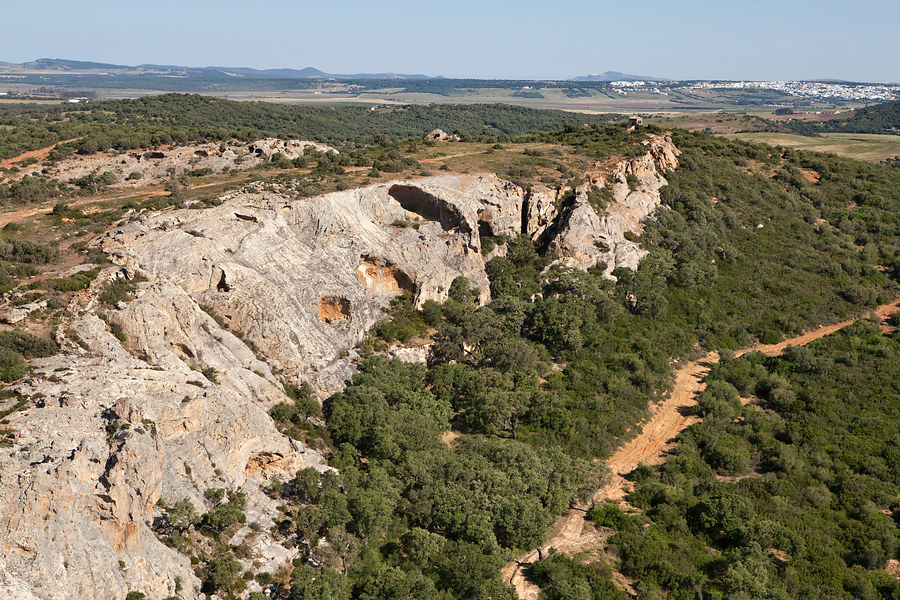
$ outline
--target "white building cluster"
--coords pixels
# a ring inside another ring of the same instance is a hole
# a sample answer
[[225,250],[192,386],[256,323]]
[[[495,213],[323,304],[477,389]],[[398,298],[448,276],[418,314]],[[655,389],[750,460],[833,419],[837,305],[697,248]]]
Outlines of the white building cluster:
[[900,85],[871,84],[857,84],[793,81],[775,81],[771,82],[749,81],[726,82],[718,81],[709,81],[689,84],[691,89],[756,89],[777,91],[797,97],[850,100],[861,101],[889,101],[900,97]]
[[900,85],[878,84],[863,84],[793,81],[710,81],[683,83],[673,81],[663,85],[658,82],[638,80],[634,81],[614,81],[609,83],[614,91],[622,95],[627,95],[628,91],[644,91],[664,95],[669,95],[661,89],[692,91],[700,90],[727,89],[769,90],[784,93],[796,97],[868,102],[873,101],[888,101],[900,98]]

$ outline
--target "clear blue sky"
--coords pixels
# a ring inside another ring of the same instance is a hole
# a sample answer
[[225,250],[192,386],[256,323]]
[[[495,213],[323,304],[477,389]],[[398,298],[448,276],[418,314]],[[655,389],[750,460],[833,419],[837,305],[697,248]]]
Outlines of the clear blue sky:
[[757,0],[751,3],[728,0],[647,0],[643,2],[571,0],[447,0],[291,1],[127,0],[5,2],[0,19],[0,61],[20,62],[47,57],[130,64],[151,63],[196,66],[302,67],[313,66],[332,73],[399,72],[459,77],[510,78],[561,78],[609,70],[674,78],[773,79],[838,78],[861,81],[900,81],[900,0]]

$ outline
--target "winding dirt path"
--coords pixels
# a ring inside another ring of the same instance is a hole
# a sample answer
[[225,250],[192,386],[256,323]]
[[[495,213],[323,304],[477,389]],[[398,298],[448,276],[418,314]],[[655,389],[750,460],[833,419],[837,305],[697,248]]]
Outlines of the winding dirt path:
[[[654,466],[663,463],[675,445],[674,438],[682,431],[701,419],[691,415],[689,409],[696,404],[695,396],[706,387],[704,380],[713,364],[719,361],[719,353],[711,352],[699,359],[687,363],[676,370],[673,392],[663,401],[654,407],[652,416],[643,423],[640,434],[622,445],[606,462],[612,472],[611,480],[594,494],[591,504],[574,506],[560,517],[552,529],[544,546],[522,555],[506,565],[501,572],[504,580],[514,587],[522,600],[538,600],[541,590],[526,578],[524,571],[531,564],[541,559],[551,548],[570,555],[583,551],[601,548],[603,538],[586,515],[594,504],[610,500],[623,502],[632,485],[625,477],[641,463]],[[789,346],[802,346],[852,324],[856,320],[849,320],[822,327],[776,344],[752,346],[734,353],[738,356],[751,351],[758,351],[769,356],[779,355]],[[882,320],[900,311],[900,297],[892,303],[878,307],[875,312]],[[628,590],[629,582],[624,579],[618,583]],[[882,331],[891,331],[891,327],[882,323]]]
[[70,139],[61,141],[47,147],[25,152],[15,157],[10,158],[0,162],[0,167],[6,168],[11,167],[24,160],[31,158],[35,158],[41,161],[45,160],[49,155],[51,151],[55,149],[58,145],[73,142],[83,138],[77,137]]

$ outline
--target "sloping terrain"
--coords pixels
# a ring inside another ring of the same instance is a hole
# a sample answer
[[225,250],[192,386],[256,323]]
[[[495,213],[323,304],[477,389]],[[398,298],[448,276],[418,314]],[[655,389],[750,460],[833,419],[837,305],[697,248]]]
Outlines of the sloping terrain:
[[[712,352],[699,359],[688,362],[674,372],[674,388],[666,399],[653,409],[652,417],[640,425],[640,433],[625,443],[605,461],[612,473],[612,479],[596,491],[589,505],[572,507],[554,526],[553,533],[540,548],[518,557],[504,568],[504,579],[514,586],[521,600],[538,600],[541,590],[528,580],[526,570],[532,563],[550,554],[550,548],[572,555],[601,548],[603,540],[588,517],[591,507],[610,501],[622,502],[633,486],[626,477],[640,465],[656,466],[663,463],[675,445],[674,440],[681,432],[701,420],[690,411],[697,403],[696,396],[706,388],[705,379],[712,365],[719,361],[718,352]],[[853,319],[813,330],[776,344],[752,346],[734,353],[736,357],[747,352],[759,352],[769,356],[776,356],[791,346],[802,346],[854,324]],[[882,321],[900,311],[900,299],[892,303],[880,306],[874,313]]]
[[[253,541],[239,568],[270,576],[299,554],[295,545],[280,543],[269,530],[279,516],[264,490],[306,467],[327,471],[322,453],[280,433],[267,412],[288,402],[286,382],[307,380],[324,396],[340,390],[353,372],[355,349],[392,299],[408,291],[418,304],[446,300],[456,278],[467,279],[482,303],[490,299],[480,236],[507,237],[530,233],[526,213],[532,194],[492,175],[442,175],[413,181],[397,181],[298,200],[277,184],[259,184],[225,195],[215,208],[144,214],[120,225],[94,242],[117,266],[103,268],[86,289],[77,293],[53,332],[62,354],[35,362],[33,375],[15,386],[16,397],[30,399],[30,407],[9,417],[12,436],[0,452],[0,482],[4,591],[48,599],[118,597],[132,589],[194,597],[201,586],[188,558],[158,540],[174,520],[171,507],[185,503],[207,509],[205,523],[224,506],[215,489],[244,495],[248,520],[229,542]],[[644,155],[619,164],[594,186],[611,186],[608,216],[576,229],[570,214],[590,208],[584,188],[574,192],[574,204],[555,210],[541,235],[549,241],[576,234],[607,254],[561,253],[560,260],[577,258],[582,269],[609,258],[609,267],[635,265],[642,255],[635,243],[625,239],[658,204],[663,179],[658,169],[675,167],[675,148],[665,138],[652,138]],[[628,258],[617,263],[620,245],[629,246]],[[638,180],[630,188],[626,174]]]
[[[4,532],[4,589],[15,596],[122,597],[131,590],[152,597],[299,597],[514,598],[500,571],[511,557],[550,542],[562,551],[536,562],[530,573],[548,598],[621,597],[613,582],[647,596],[656,589],[722,591],[728,583],[706,561],[717,540],[715,528],[663,530],[647,519],[665,522],[668,489],[653,485],[653,467],[637,469],[630,505],[642,508],[663,500],[655,512],[620,511],[618,503],[601,503],[591,514],[593,529],[576,510],[551,527],[568,506],[587,507],[608,474],[619,497],[622,472],[643,458],[655,464],[669,449],[669,436],[695,417],[672,408],[701,387],[695,371],[672,372],[716,349],[726,357],[714,369],[747,364],[759,385],[716,405],[718,385],[699,393],[702,422],[684,431],[673,458],[660,465],[660,476],[695,465],[693,452],[713,462],[695,472],[710,486],[756,487],[772,478],[771,465],[790,469],[789,450],[760,462],[734,434],[771,417],[740,398],[755,391],[775,408],[795,405],[795,397],[756,367],[765,355],[731,359],[726,352],[761,342],[775,344],[859,314],[897,296],[897,170],[829,157],[690,134],[616,126],[578,127],[512,140],[491,135],[461,142],[381,141],[374,147],[340,146],[340,163],[322,154],[309,160],[270,160],[253,172],[209,176],[220,187],[195,191],[184,184],[125,197],[131,181],[68,205],[48,199],[39,185],[32,197],[8,195],[9,208],[51,212],[13,222],[0,233],[0,320],[0,377],[12,383],[0,395],[0,429]],[[893,526],[868,508],[891,509],[884,497],[863,492],[847,522],[869,528],[877,519],[888,554]],[[880,584],[880,553],[834,563],[843,576]],[[626,542],[598,561],[568,558],[570,552],[599,547],[613,532]],[[790,543],[763,536],[758,543],[802,560]],[[853,353],[828,369],[837,376],[853,366]],[[801,348],[784,352],[808,370]],[[684,543],[665,555],[659,538]],[[777,423],[779,445],[790,442]],[[82,538],[97,560],[87,561]]]

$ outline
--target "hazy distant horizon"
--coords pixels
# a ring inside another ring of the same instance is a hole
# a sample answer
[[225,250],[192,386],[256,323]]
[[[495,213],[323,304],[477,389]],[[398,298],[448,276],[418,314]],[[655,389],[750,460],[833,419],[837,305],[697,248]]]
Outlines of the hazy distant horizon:
[[675,82],[682,81],[757,81],[761,82],[798,81],[844,82],[849,83],[900,85],[900,81],[884,81],[843,79],[832,77],[793,79],[703,78],[689,78],[679,79],[668,77],[664,74],[644,73],[629,73],[613,68],[600,72],[582,73],[565,77],[514,77],[516,78],[461,76],[452,77],[439,73],[408,73],[390,69],[379,69],[372,71],[365,71],[354,69],[339,73],[325,70],[313,65],[277,65],[257,67],[236,64],[202,65],[176,64],[166,64],[146,61],[133,64],[115,63],[105,60],[97,60],[92,58],[60,56],[43,56],[23,61],[12,61],[0,56],[0,63],[19,64],[33,62],[39,60],[61,60],[115,65],[121,67],[176,67],[190,69],[254,69],[259,71],[272,70],[292,70],[301,71],[308,68],[316,69],[330,75],[358,75],[383,74],[425,76],[430,79],[446,78],[451,79],[475,79],[489,81],[572,81],[578,77],[595,76],[604,75],[609,72],[631,77],[641,76],[650,79],[657,79]]
[[764,81],[836,79],[860,82],[900,82],[900,38],[894,29],[900,20],[900,4],[883,0],[761,0],[751,5],[692,0],[677,3],[649,0],[638,7],[593,1],[561,0],[552,6],[533,0],[460,1],[443,4],[390,0],[379,3],[352,1],[331,4],[275,0],[260,8],[236,0],[180,2],[159,0],[153,5],[98,0],[87,5],[51,0],[36,11],[34,5],[14,3],[4,8],[5,31],[0,41],[0,60],[17,63],[48,57],[127,65],[143,64],[238,67],[269,69],[311,67],[338,74],[393,72],[454,78],[559,80],[609,71],[681,80],[741,80]]

